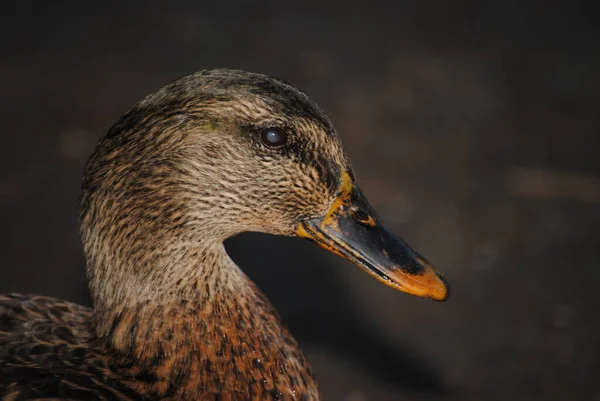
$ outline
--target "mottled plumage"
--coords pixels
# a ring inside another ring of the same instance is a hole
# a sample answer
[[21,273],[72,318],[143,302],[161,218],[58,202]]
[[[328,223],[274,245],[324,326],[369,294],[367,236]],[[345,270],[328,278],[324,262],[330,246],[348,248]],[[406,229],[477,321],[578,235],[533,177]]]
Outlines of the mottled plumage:
[[[278,316],[264,296],[226,254],[222,241],[245,230],[306,237],[350,259],[387,284],[412,293],[444,299],[448,293],[442,281],[417,253],[387,231],[378,232],[378,219],[354,183],[354,175],[332,123],[311,99],[285,82],[258,74],[229,70],[209,70],[186,77],[145,98],[124,115],[99,142],[85,169],[80,206],[80,224],[93,310],[66,302],[41,296],[8,295],[0,297],[0,397],[4,400],[43,399],[100,400],[318,400],[318,391],[310,367],[294,339],[281,324]],[[287,132],[287,144],[274,148],[260,140],[262,130],[273,127]],[[318,221],[337,238],[335,242],[319,231]],[[352,237],[354,230],[367,231],[356,238]],[[381,249],[368,244],[370,235]]]

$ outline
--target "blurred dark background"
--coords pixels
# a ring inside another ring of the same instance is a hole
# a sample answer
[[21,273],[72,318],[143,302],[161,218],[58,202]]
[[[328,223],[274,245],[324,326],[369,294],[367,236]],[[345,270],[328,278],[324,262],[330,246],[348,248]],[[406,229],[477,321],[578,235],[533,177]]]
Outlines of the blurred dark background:
[[204,68],[229,67],[267,73],[288,80],[306,92],[326,110],[338,128],[365,192],[389,226],[444,271],[454,287],[450,301],[444,304],[413,298],[383,286],[349,263],[298,239],[246,234],[227,243],[234,258],[270,297],[309,355],[326,400],[600,400],[600,330],[598,290],[600,279],[600,125],[597,99],[600,94],[600,31],[590,2],[564,1],[369,1],[357,6],[347,1],[184,1],[56,2],[20,0],[0,4],[0,292],[42,293],[88,304],[77,225],[76,202],[83,165],[99,137],[137,100],[182,76]]

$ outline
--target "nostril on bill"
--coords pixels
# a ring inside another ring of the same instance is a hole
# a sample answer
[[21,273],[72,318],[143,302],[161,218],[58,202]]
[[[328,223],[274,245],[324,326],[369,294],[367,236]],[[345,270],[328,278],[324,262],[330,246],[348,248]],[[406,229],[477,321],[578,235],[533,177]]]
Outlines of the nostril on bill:
[[350,209],[350,212],[355,221],[356,221],[363,225],[370,227],[375,227],[375,222],[373,218],[373,217],[368,214],[363,210],[354,204]]

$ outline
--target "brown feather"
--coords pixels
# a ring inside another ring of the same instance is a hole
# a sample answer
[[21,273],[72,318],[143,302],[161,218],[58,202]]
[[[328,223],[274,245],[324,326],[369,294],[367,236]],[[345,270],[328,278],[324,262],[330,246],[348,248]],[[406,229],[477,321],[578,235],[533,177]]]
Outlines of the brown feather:
[[[98,144],[87,165],[82,186],[80,222],[89,284],[94,306],[94,311],[71,303],[40,296],[7,295],[0,297],[0,397],[4,400],[38,399],[107,400],[318,400],[318,391],[308,362],[266,298],[226,254],[222,241],[245,230],[292,236],[299,219],[323,215],[334,198],[342,169],[353,175],[337,134],[326,115],[307,96],[284,82],[263,75],[229,70],[210,70],[189,76],[150,95],[125,114]],[[260,143],[260,130],[274,125],[288,131],[290,143],[281,149],[269,149]]]

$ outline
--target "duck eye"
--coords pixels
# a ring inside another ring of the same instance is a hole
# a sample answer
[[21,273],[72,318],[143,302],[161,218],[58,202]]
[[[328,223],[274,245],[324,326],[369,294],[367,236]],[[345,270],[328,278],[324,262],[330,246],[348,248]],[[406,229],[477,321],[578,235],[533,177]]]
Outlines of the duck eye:
[[281,146],[285,144],[287,140],[287,134],[283,131],[279,129],[275,128],[269,128],[262,131],[261,135],[261,139],[264,144],[270,147],[277,147]]

